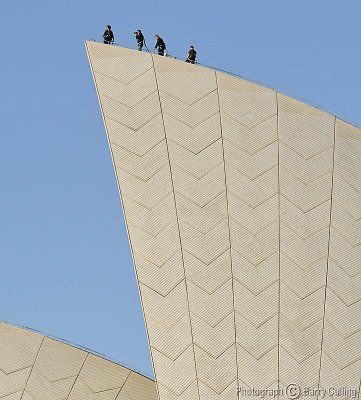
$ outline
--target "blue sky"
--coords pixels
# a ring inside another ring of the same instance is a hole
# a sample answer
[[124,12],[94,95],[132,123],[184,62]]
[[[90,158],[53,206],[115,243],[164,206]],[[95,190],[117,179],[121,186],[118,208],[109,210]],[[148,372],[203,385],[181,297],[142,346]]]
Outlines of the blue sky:
[[181,1],[109,0],[105,2],[86,0],[14,0],[2,3],[0,83],[1,90],[0,147],[1,196],[0,200],[1,242],[0,319],[31,327],[91,348],[148,374],[152,371],[135,278],[114,174],[96,95],[84,47],[84,40],[88,38],[100,39],[106,23],[112,25],[118,44],[134,47],[133,31],[141,27],[151,45],[155,32],[164,37],[170,54],[183,57],[191,43],[197,48],[200,62],[234,72],[322,106],[353,121],[361,123],[361,102],[360,1],[313,0],[293,1],[287,0]]

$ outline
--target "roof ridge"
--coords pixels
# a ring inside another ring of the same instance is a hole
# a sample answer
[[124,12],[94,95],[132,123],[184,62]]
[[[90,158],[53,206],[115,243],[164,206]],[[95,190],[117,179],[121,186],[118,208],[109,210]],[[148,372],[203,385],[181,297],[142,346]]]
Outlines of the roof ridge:
[[[292,99],[314,108],[318,110],[326,113],[332,116],[337,118],[342,121],[353,126],[361,129],[361,123],[357,123],[346,117],[342,116],[308,100],[304,99],[286,91],[282,91],[270,85],[264,83],[244,76],[236,73],[221,69],[217,67],[204,64],[198,62],[194,65],[198,65],[202,67],[220,72],[243,80],[250,83],[260,86],[264,88],[269,89],[286,96]],[[135,48],[123,46],[117,43],[113,43],[112,45],[118,47],[127,49],[137,51]],[[167,57],[171,59],[179,61],[183,61],[183,59],[168,54]],[[95,39],[89,38],[85,42],[89,41],[94,42],[101,44],[103,44]],[[150,54],[154,54],[151,51]]]

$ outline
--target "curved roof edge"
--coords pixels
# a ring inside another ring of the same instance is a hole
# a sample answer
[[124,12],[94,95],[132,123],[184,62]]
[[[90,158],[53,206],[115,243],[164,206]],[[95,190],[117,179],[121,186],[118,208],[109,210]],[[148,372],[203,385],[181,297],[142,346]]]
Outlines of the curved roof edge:
[[154,382],[153,378],[147,374],[126,363],[123,363],[119,361],[106,356],[105,355],[94,350],[70,341],[38,330],[30,327],[24,326],[11,322],[4,320],[0,320],[0,325],[8,326],[14,328],[38,335],[55,341],[79,350],[81,350],[116,365],[127,369],[149,380]]
[[33,400],[65,399],[72,400],[105,399],[124,400],[130,398],[136,400],[157,400],[157,391],[155,382],[149,378],[137,372],[85,350],[29,329],[2,322],[0,322],[0,398],[11,400]]
[[[251,79],[239,74],[222,69],[217,67],[204,64],[200,63],[196,63],[195,66],[200,66],[204,68],[213,70],[229,75],[268,89],[272,90],[276,92],[284,95],[292,99],[312,107],[318,110],[326,113],[348,124],[361,129],[361,123],[356,122],[335,112],[331,111],[320,105],[314,103],[308,100],[288,92],[280,90],[270,85],[264,83],[260,81]],[[113,46],[124,48],[131,50],[138,51],[138,50],[132,47],[127,47],[113,42]],[[185,61],[175,56],[168,55],[167,57],[181,62]],[[86,42],[90,42],[103,43],[91,38],[90,38],[84,41]],[[154,51],[150,51],[151,54],[156,55]]]

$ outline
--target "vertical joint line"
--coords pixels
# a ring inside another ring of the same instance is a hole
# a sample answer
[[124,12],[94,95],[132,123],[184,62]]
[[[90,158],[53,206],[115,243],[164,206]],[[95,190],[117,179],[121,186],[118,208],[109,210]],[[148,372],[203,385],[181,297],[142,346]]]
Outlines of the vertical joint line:
[[[329,263],[330,257],[331,230],[332,217],[333,201],[334,180],[335,160],[336,135],[336,117],[334,117],[334,121],[333,144],[333,154],[332,169],[331,192],[330,201],[329,224],[328,240],[327,261],[325,282],[324,297],[323,312],[322,333],[321,340],[320,357],[319,364],[318,385],[318,389],[320,388],[321,374],[322,360],[324,340],[325,319],[326,311],[327,290],[328,284]],[[317,396],[317,400],[318,400],[319,396]]]
[[115,398],[115,400],[117,400],[119,396],[119,395],[126,384],[128,380],[133,372],[134,371],[130,371],[127,377],[124,382],[119,389],[119,390]]
[[219,89],[217,72],[215,70],[215,75],[217,95],[219,115],[220,130],[221,134],[222,152],[224,171],[224,179],[226,200],[227,214],[228,234],[229,242],[230,264],[232,280],[232,291],[233,311],[234,335],[235,345],[236,361],[237,383],[237,397],[239,398],[238,388],[239,382],[239,375],[238,354],[237,343],[236,318],[235,301],[234,278],[233,266],[232,249],[231,233],[229,208],[228,191],[226,169],[225,152],[224,147],[223,128],[221,111],[220,102]]
[[84,366],[88,358],[89,354],[88,352],[85,358],[77,375],[75,379],[67,396],[66,399],[67,400],[69,399],[69,395],[70,396],[73,389],[74,388],[77,381]]
[[[278,91],[276,91],[276,100],[277,122],[277,134],[278,156],[278,217],[278,328],[277,326],[278,334],[278,349],[277,364],[278,362],[277,371],[277,381],[278,383],[277,388],[279,389],[280,386],[280,335],[281,315],[280,311],[281,307],[281,195],[280,172],[280,146],[279,123],[279,104]],[[279,390],[278,391],[278,400],[279,398]]]
[[34,362],[32,366],[28,377],[22,393],[20,400],[24,399],[23,398],[27,387],[33,371],[35,365],[41,350],[43,343],[45,339],[45,336],[43,336],[42,340],[35,358]]
[[164,132],[165,140],[166,145],[167,149],[168,162],[170,171],[170,175],[172,187],[174,202],[177,224],[180,246],[184,276],[188,310],[190,326],[191,335],[193,351],[194,361],[194,365],[196,377],[197,384],[198,398],[200,399],[199,381],[198,378],[196,359],[195,352],[195,346],[193,333],[192,320],[191,315],[188,289],[185,264],[184,259],[182,240],[181,236],[177,204],[174,186],[174,183],[170,158],[168,142],[164,120],[164,116],[162,106],[158,81],[157,75],[154,62],[154,57],[155,56],[151,55],[155,77],[159,102],[161,113]]

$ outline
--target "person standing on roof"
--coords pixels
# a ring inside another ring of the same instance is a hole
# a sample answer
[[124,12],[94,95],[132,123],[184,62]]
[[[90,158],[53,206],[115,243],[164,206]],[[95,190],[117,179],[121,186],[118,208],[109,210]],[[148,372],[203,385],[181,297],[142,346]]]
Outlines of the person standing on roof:
[[194,48],[195,47],[191,45],[188,52],[187,57],[185,61],[189,63],[194,64],[196,61],[197,52],[196,51]]
[[138,30],[134,32],[135,37],[137,42],[137,47],[139,51],[142,51],[143,46],[145,41],[144,36],[139,28]]
[[154,37],[156,40],[155,50],[156,49],[158,49],[158,55],[163,56],[164,56],[165,48],[166,50],[166,45],[164,41],[159,35],[155,35]]
[[104,34],[103,33],[104,44],[112,44],[110,43],[114,42],[114,35],[111,29],[111,26],[109,25],[107,25]]

